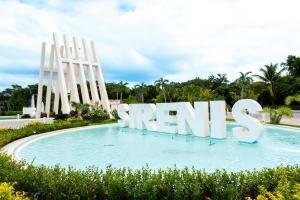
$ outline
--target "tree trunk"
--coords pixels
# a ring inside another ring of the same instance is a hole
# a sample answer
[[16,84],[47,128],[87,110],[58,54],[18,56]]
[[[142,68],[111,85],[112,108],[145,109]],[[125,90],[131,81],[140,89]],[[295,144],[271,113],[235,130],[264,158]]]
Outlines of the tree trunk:
[[244,95],[244,84],[241,89],[241,99],[243,99]]

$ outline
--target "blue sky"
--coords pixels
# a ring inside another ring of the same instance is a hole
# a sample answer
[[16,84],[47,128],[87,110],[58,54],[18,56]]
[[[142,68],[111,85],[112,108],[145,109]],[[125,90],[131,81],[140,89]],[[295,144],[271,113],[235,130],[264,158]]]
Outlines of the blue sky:
[[0,90],[14,84],[26,85],[36,83],[38,78],[41,42],[51,43],[52,32],[89,39],[95,41],[98,57],[100,58],[106,82],[125,80],[133,85],[140,82],[151,83],[161,77],[174,81],[183,81],[197,77],[205,78],[211,74],[220,73],[227,73],[230,80],[237,78],[240,71],[244,72],[251,71],[257,74],[260,67],[271,62],[283,62],[288,54],[300,55],[300,16],[298,10],[300,4],[299,0],[173,0],[101,0],[97,1],[85,0],[68,0],[64,1],[54,0],[42,1],[36,0],[0,1]]

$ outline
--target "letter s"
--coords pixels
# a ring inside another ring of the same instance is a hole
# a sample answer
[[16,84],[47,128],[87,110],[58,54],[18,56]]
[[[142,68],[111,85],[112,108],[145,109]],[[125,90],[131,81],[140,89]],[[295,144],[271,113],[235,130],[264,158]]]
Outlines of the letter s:
[[120,119],[119,121],[118,119],[118,123],[120,127],[128,127],[129,119],[129,115],[126,113],[129,111],[129,107],[128,104],[120,104],[119,106],[118,104],[117,112]]
[[251,99],[243,99],[238,101],[233,105],[232,112],[233,117],[237,122],[239,124],[243,126],[244,127],[237,127],[233,128],[233,136],[239,140],[239,141],[244,142],[252,143],[256,141],[261,136],[263,129],[263,127],[259,120],[256,119],[247,114],[246,111],[250,112],[248,113],[253,113],[257,112],[262,111],[262,109],[261,105],[257,102]]

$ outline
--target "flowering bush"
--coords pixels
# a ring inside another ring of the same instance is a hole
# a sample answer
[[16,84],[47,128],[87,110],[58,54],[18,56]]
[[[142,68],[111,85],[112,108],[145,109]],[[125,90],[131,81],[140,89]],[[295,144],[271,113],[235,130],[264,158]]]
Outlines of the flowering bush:
[[15,192],[15,190],[12,184],[7,183],[3,182],[5,183],[0,183],[0,200],[25,200],[30,199],[26,197],[26,193],[22,192]]
[[[295,183],[300,182],[300,167],[279,167],[276,169],[266,169],[259,171],[251,171],[231,173],[224,171],[216,171],[212,173],[208,173],[201,170],[192,169],[184,169],[152,170],[148,167],[139,170],[123,169],[116,169],[109,166],[104,171],[100,171],[95,168],[90,168],[83,171],[71,168],[65,169],[58,166],[52,167],[47,167],[43,166],[37,167],[31,165],[23,162],[15,162],[8,156],[0,154],[0,181],[5,182],[15,182],[18,190],[26,191],[31,197],[39,195],[41,199],[146,199],[178,199],[229,200],[251,199],[259,198],[263,199],[263,197],[270,198],[269,193],[276,194],[277,191],[281,191],[283,197],[292,197],[287,199],[296,199],[296,194],[299,196],[292,188],[296,188]],[[282,176],[285,175],[289,185],[289,190],[284,189],[285,185]],[[285,192],[290,191],[290,193]]]

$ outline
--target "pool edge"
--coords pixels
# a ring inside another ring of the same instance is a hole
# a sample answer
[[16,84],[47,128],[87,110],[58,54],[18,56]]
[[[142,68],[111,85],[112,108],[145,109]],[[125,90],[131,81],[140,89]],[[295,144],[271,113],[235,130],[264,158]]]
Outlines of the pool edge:
[[13,159],[17,160],[21,160],[18,156],[18,152],[28,145],[29,144],[37,140],[47,137],[49,137],[70,132],[77,130],[81,130],[83,129],[87,130],[88,129],[92,129],[101,127],[112,126],[117,126],[117,123],[112,123],[110,124],[95,125],[89,126],[80,127],[65,129],[59,130],[33,135],[27,137],[21,138],[12,142],[7,144],[0,149],[0,152],[4,153],[8,155],[11,155]]

